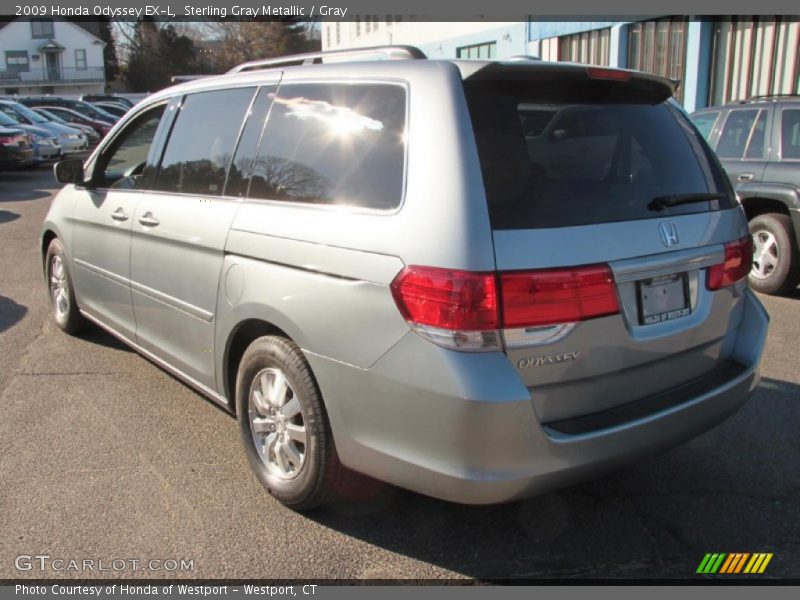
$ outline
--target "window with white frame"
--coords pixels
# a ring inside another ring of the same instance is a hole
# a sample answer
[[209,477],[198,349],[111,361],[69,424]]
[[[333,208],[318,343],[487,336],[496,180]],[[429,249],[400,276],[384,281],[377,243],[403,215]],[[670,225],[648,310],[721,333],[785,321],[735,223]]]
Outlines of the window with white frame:
[[53,19],[41,18],[37,18],[35,19],[31,19],[31,32],[32,38],[38,39],[43,38],[49,39],[54,37],[54,28]]
[[87,70],[87,64],[86,49],[75,49],[75,65],[77,70]]
[[29,71],[29,59],[27,51],[5,51],[6,69],[13,72],[25,72]]
[[457,48],[457,58],[474,59],[491,59],[496,57],[497,43],[495,42],[487,42],[485,43],[461,47]]

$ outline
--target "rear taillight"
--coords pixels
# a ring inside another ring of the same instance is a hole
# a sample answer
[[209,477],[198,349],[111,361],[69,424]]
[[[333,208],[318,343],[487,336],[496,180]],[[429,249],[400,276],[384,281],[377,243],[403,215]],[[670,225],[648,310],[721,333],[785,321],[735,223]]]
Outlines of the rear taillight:
[[750,271],[752,266],[753,244],[752,237],[748,235],[738,240],[725,244],[724,257],[724,262],[708,268],[707,277],[707,289],[712,290],[717,290],[734,284],[746,278]]
[[496,284],[494,273],[478,273],[427,267],[414,267],[406,267],[395,279],[391,286],[396,303],[406,320],[421,325],[428,325],[445,329],[468,331],[496,329],[498,325]]
[[593,265],[574,268],[504,273],[500,275],[503,321],[504,328],[516,328],[569,323],[617,313],[619,309],[616,288],[610,268],[606,265]]
[[401,313],[417,333],[438,344],[458,350],[486,351],[500,349],[499,330],[572,323],[619,312],[616,288],[610,268],[606,265],[592,265],[582,267],[503,273],[462,271],[428,267],[410,266],[400,272],[391,285],[392,294]]
[[12,135],[10,136],[0,136],[0,144],[6,145],[7,144],[15,144],[26,143],[27,137],[23,135]]

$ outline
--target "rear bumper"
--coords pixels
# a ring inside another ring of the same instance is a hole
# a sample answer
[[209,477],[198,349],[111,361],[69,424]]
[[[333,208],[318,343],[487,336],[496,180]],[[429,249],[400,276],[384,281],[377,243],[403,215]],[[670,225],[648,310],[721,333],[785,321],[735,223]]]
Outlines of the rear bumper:
[[452,352],[434,346],[410,332],[369,370],[356,369],[307,352],[324,394],[340,458],[345,465],[374,477],[428,495],[459,503],[484,504],[510,501],[556,489],[596,475],[601,470],[677,445],[711,429],[739,409],[759,381],[758,366],[766,338],[768,315],[757,299],[750,291],[745,292],[743,316],[739,330],[731,332],[730,368],[685,389],[682,397],[676,399],[677,389],[670,402],[650,403],[651,411],[634,410],[615,420],[600,419],[596,429],[584,422],[579,428],[539,424],[530,395],[503,353],[475,354]]

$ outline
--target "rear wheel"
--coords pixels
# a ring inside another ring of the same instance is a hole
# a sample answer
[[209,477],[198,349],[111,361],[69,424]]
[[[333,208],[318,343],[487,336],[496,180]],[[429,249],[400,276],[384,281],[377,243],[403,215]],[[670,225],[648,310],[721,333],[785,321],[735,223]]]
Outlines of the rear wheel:
[[800,281],[800,258],[797,246],[794,242],[793,230],[790,218],[786,215],[775,213],[761,214],[749,222],[754,247],[753,264],[749,278],[750,286],[756,291],[768,294],[783,294],[795,289]]
[[250,464],[262,485],[280,502],[296,510],[308,510],[332,501],[337,498],[349,473],[339,462],[330,427],[319,390],[308,365],[298,347],[285,337],[265,336],[254,341],[245,352],[240,363],[236,385],[237,410],[241,437]]
[[63,246],[57,238],[52,240],[48,248],[45,259],[47,283],[55,322],[65,333],[74,334],[80,331],[85,325],[85,321],[79,311],[74,295],[71,277],[67,265],[67,261]]

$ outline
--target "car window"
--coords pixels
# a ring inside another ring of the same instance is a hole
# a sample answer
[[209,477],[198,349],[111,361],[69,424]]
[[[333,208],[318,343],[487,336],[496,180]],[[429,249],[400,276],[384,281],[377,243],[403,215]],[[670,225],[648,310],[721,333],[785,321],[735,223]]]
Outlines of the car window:
[[698,130],[706,140],[708,140],[719,115],[719,111],[713,111],[700,114],[691,115],[691,119]]
[[261,137],[269,109],[275,96],[277,86],[268,86],[260,89],[251,109],[244,127],[230,167],[226,184],[225,195],[240,197],[245,196],[254,167]]
[[749,139],[750,134],[759,112],[756,108],[748,110],[734,110],[730,112],[722,130],[716,150],[719,158],[742,158]]
[[781,152],[781,157],[785,159],[800,159],[800,109],[787,109],[782,111],[782,118],[781,129],[782,133]]
[[168,192],[201,194],[218,196],[222,194],[227,172],[242,123],[248,111],[255,89],[251,87],[195,93],[186,96],[175,121],[159,167],[154,189]]
[[289,84],[281,86],[272,106],[256,161],[248,195],[251,198],[387,209],[398,207],[402,199],[404,175],[406,104],[406,92],[402,86],[385,84]]
[[759,159],[763,158],[765,142],[767,111],[761,110],[751,131],[750,136],[745,153],[745,158],[750,159]]
[[[465,88],[491,221],[494,229],[550,228],[650,218],[655,214],[647,206],[656,197],[690,194],[727,192],[725,179],[710,150],[684,114],[667,103],[614,101],[598,91],[595,102],[582,90],[571,90],[567,87],[547,89],[531,81],[500,80],[466,82]],[[714,210],[722,205],[707,201],[670,207],[666,213],[671,216]],[[537,110],[555,112],[541,131],[528,129],[528,115]]]
[[99,187],[107,187],[119,189],[139,189],[142,185],[142,174],[146,165],[148,155],[166,106],[162,105],[150,110],[138,117],[121,132],[112,145],[102,156],[99,161],[95,172],[101,174],[98,183]]
[[5,115],[10,118],[19,123],[25,122],[25,119],[13,109],[9,106],[0,104],[0,111]]

